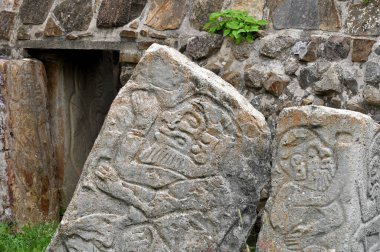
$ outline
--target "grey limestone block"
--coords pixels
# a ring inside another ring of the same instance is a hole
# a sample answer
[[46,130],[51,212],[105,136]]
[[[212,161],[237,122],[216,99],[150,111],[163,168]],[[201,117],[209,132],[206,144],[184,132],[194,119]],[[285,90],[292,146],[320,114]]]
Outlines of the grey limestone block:
[[148,49],[136,68],[131,78],[115,99],[101,131],[87,160],[77,189],[48,251],[240,251],[256,219],[256,206],[260,197],[260,192],[269,181],[269,158],[270,132],[263,115],[253,108],[233,87],[211,72],[200,67],[175,50],[155,44]]
[[315,106],[286,108],[279,117],[273,152],[273,163],[271,177],[272,189],[270,198],[265,208],[264,224],[259,237],[256,251],[281,251],[326,252],[333,251],[337,252],[350,251],[360,252],[379,251],[380,247],[380,126],[369,117],[360,113]]

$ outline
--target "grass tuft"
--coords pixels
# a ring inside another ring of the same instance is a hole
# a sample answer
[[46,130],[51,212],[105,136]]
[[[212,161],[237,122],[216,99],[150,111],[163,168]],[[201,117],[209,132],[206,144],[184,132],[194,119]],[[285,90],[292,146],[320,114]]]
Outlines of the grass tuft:
[[10,225],[4,224],[0,224],[0,251],[5,252],[44,252],[49,243],[52,237],[58,225],[59,224],[53,223],[45,223],[47,224],[29,225],[24,227],[18,232]]

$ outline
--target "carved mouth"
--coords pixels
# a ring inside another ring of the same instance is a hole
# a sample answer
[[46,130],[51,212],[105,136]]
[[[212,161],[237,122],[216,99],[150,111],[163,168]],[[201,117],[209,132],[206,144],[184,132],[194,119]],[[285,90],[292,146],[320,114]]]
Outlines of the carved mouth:
[[152,165],[166,168],[177,171],[183,174],[183,171],[188,170],[192,170],[195,165],[189,158],[169,146],[156,143],[151,147],[141,153],[139,157],[140,161],[143,163]]

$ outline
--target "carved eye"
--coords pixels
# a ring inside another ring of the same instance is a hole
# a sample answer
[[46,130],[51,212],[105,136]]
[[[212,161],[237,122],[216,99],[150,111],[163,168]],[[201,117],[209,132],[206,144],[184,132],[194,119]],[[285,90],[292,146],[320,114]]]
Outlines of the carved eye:
[[183,116],[183,120],[186,121],[189,126],[193,128],[197,128],[201,125],[200,124],[198,117],[195,114],[191,113],[187,113]]
[[185,144],[187,143],[185,138],[179,137],[177,136],[175,139],[178,145],[182,147],[187,145]]

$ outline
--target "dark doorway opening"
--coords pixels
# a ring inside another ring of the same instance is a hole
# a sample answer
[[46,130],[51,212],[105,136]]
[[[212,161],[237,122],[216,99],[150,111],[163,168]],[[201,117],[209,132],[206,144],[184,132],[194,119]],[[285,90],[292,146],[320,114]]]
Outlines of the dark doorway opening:
[[86,51],[74,50],[28,50],[30,57],[41,60],[45,66],[48,86],[48,93],[51,133],[54,145],[54,151],[57,164],[57,174],[59,182],[61,209],[66,208],[72,197],[86,160],[97,137],[110,107],[120,88],[120,79],[119,52],[115,51],[104,51],[90,50]]

